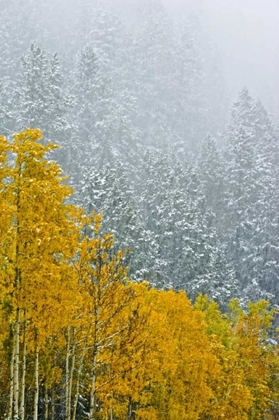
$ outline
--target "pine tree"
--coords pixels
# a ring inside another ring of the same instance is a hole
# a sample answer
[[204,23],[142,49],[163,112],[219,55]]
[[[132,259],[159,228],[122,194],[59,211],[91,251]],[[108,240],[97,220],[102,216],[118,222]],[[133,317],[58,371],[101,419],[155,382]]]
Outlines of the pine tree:
[[59,61],[56,53],[50,59],[44,50],[34,44],[31,44],[29,52],[22,60],[22,71],[21,78],[22,85],[20,89],[16,89],[17,108],[15,118],[19,130],[29,126],[39,126],[43,130],[46,141],[56,138],[58,144],[64,146],[63,155],[56,152],[55,156],[65,168],[69,166],[70,154],[70,143],[68,137],[70,137],[69,124],[67,120],[67,113],[71,105],[69,99],[65,95]]
[[97,57],[95,51],[92,46],[89,45],[81,51],[77,61],[77,66],[73,75],[73,85],[72,94],[74,98],[74,106],[71,113],[73,123],[75,127],[72,144],[73,149],[76,153],[76,165],[77,181],[81,176],[81,167],[84,172],[91,170],[93,164],[100,171],[105,165],[112,164],[116,159],[131,165],[136,164],[138,143],[140,142],[141,134],[134,124],[136,112],[135,101],[127,89],[122,91],[113,87],[112,78],[109,71],[102,65],[101,58]]
[[17,103],[16,90],[15,83],[8,77],[4,77],[0,82],[0,132],[4,135],[8,136],[13,132],[13,128],[16,124],[16,111],[15,113]]
[[140,217],[145,226],[145,232],[150,231],[153,243],[150,247],[150,255],[146,257],[146,261],[153,255],[153,266],[156,270],[157,279],[154,283],[161,287],[172,287],[178,290],[185,289],[190,297],[194,297],[202,292],[206,293],[215,298],[224,306],[238,289],[236,280],[232,269],[227,262],[216,234],[215,218],[210,209],[207,208],[199,179],[192,165],[188,164],[186,168],[174,158],[149,152],[142,164],[143,172],[141,176],[142,188],[139,194],[141,198]]
[[115,160],[106,164],[99,170],[90,169],[84,174],[80,196],[80,200],[82,204],[87,211],[95,211],[103,214],[102,227],[102,232],[111,232],[114,236],[114,245],[117,249],[122,248],[127,250],[125,260],[129,268],[129,275],[132,279],[143,280],[148,268],[146,264],[145,257],[143,250],[146,245],[147,239],[144,234],[144,230],[138,216],[133,185],[131,181],[131,174],[128,167],[119,160]]
[[71,113],[71,117],[74,126],[73,143],[72,147],[76,156],[77,171],[80,177],[81,165],[85,168],[90,168],[92,164],[100,166],[101,162],[100,150],[97,149],[100,143],[102,146],[102,150],[108,155],[112,153],[110,144],[111,138],[108,134],[106,122],[111,110],[110,104],[111,92],[109,80],[106,79],[106,75],[102,73],[99,61],[91,45],[87,45],[79,54],[73,76],[73,86],[72,93],[74,100],[74,105]]
[[208,135],[202,144],[200,154],[197,159],[196,168],[201,184],[202,191],[205,197],[206,203],[206,207],[211,209],[215,215],[216,224],[216,228],[218,232],[222,231],[222,225],[224,209],[224,195],[225,187],[224,183],[225,171],[225,167],[223,157],[217,146],[215,139]]
[[278,199],[278,171],[277,164],[279,151],[275,131],[268,115],[262,104],[258,101],[256,104],[256,132],[258,144],[256,160],[257,176],[256,184],[257,192],[257,203],[256,208],[258,227],[255,231],[253,236],[254,250],[256,257],[255,261],[258,274],[258,283],[262,289],[267,291],[277,297],[277,278],[279,267],[279,250],[277,245],[278,241],[278,217],[277,213]]
[[156,147],[167,151],[172,149],[172,138],[175,137],[175,125],[173,122],[172,112],[174,109],[172,101],[176,94],[174,86],[175,75],[173,29],[171,21],[160,2],[153,1],[147,3],[145,8],[142,9],[142,26],[137,34],[132,52],[133,59],[132,66],[134,77],[132,94],[138,99],[139,108],[137,121],[139,129],[142,131],[143,142],[149,146]]
[[18,123],[20,129],[29,126],[46,128],[46,123],[48,119],[48,60],[45,51],[32,44],[29,53],[23,58],[22,63],[23,88],[19,95],[19,114],[22,118]]
[[253,233],[255,217],[255,205],[257,201],[256,178],[257,177],[255,164],[256,146],[257,141],[254,129],[255,119],[255,105],[246,87],[240,94],[239,98],[234,105],[232,112],[232,120],[229,138],[226,161],[227,171],[226,183],[227,185],[227,196],[226,213],[227,231],[223,233],[228,236],[227,245],[227,251],[230,258],[234,265],[237,277],[243,287],[250,283],[250,279],[255,277],[253,270],[253,261],[248,259],[251,255],[249,242]]
[[[276,186],[277,172],[275,161],[278,153],[272,126],[263,107],[254,101],[245,87],[240,95],[232,110],[232,119],[225,159],[226,167],[226,195],[224,241],[229,259],[233,263],[237,277],[243,289],[255,295],[247,296],[254,299],[267,293],[266,297],[270,298],[270,292],[273,293],[276,289],[274,282],[278,259],[276,246],[273,242],[274,228],[273,224],[277,199]],[[272,225],[273,234],[269,233]]]
[[197,150],[197,147],[201,142],[205,135],[205,102],[203,96],[204,72],[202,59],[198,50],[194,37],[190,21],[184,23],[177,41],[175,54],[176,70],[176,101],[175,106],[177,117],[177,129],[179,133],[180,140],[180,144],[177,145],[181,151],[189,149],[193,151]]

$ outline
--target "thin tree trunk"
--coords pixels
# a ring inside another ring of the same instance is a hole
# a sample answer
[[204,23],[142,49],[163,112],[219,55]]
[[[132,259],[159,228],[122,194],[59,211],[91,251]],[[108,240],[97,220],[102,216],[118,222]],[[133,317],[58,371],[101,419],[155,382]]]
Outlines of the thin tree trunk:
[[[19,381],[20,359],[20,309],[18,306],[16,310],[15,335],[15,349],[14,372],[14,387],[14,416],[17,420],[19,416]],[[18,289],[20,288],[21,279],[21,275],[20,270],[18,264],[19,250],[19,244],[18,240],[20,232],[19,219],[18,215],[20,208],[20,184],[21,166],[19,166],[18,171],[18,181],[16,196],[16,225],[15,248],[15,259],[16,257],[15,266],[15,288]]]
[[26,313],[26,309],[24,309],[24,313],[23,334],[23,345],[22,366],[22,373],[21,394],[20,415],[20,419],[24,419],[25,417],[25,394],[26,374],[26,354],[27,350],[26,335],[27,324]]
[[13,336],[13,342],[11,359],[10,364],[10,394],[9,403],[8,420],[11,420],[13,416],[13,411],[14,393],[14,372],[15,354],[15,339]]
[[89,326],[87,333],[87,334],[82,352],[82,353],[77,374],[76,385],[75,399],[74,402],[73,411],[72,420],[76,420],[76,415],[78,403],[79,395],[80,379],[83,366],[84,362],[85,354],[88,342],[88,337],[91,329]]
[[54,389],[52,386],[51,395],[51,420],[55,420],[55,396]]
[[132,402],[131,397],[129,398],[128,407],[127,420],[131,420],[132,410]]
[[[89,420],[94,420],[95,415],[96,401],[96,386],[97,368],[98,344],[98,337],[99,321],[100,299],[100,286],[97,280],[97,289],[96,294],[94,298],[93,309],[94,307],[92,315],[95,317],[94,324],[94,338],[92,368],[91,390],[90,391],[90,401]],[[97,278],[100,279],[101,260],[100,258],[100,264],[98,264],[98,269]]]
[[73,411],[72,420],[76,420],[76,414],[78,402],[79,396],[80,378],[83,366],[85,354],[86,346],[86,344],[83,349],[83,351],[80,362],[79,368],[77,373],[76,388],[75,398],[74,402]]
[[49,407],[48,394],[48,390],[46,384],[44,388],[45,393],[44,397],[45,403],[45,407],[44,420],[48,420],[49,416]]
[[95,402],[95,397],[96,377],[97,357],[97,350],[96,345],[94,345],[94,349],[92,365],[92,378],[91,382],[90,399],[90,405],[89,420],[94,420],[95,408],[96,400]]
[[38,339],[38,332],[36,328],[35,330],[35,386],[34,405],[34,411],[33,420],[38,420],[38,411],[39,393],[39,358]]
[[76,348],[76,343],[74,342],[72,350],[72,355],[70,372],[69,385],[69,402],[68,400],[69,406],[69,420],[71,420],[71,409],[72,397],[73,379],[75,367],[75,362],[76,354],[75,356]]
[[134,403],[133,405],[133,402],[132,397],[129,397],[128,410],[127,416],[127,420],[135,420],[136,418],[136,414],[135,410],[136,408]]
[[65,374],[66,386],[66,420],[70,420],[70,406],[69,402],[70,398],[69,391],[69,385],[70,370],[69,366],[70,362],[70,327],[68,327],[67,330],[67,339],[66,358],[66,370]]
[[20,354],[20,310],[21,309],[17,308],[16,316],[15,335],[15,352],[14,373],[14,417],[17,419],[19,416],[19,376]]

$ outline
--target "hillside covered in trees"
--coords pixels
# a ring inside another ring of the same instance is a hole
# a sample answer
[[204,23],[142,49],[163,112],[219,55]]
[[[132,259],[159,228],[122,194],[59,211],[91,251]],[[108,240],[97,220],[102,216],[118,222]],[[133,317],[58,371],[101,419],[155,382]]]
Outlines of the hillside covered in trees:
[[11,420],[83,420],[236,419],[262,420],[278,418],[278,360],[277,313],[279,302],[279,157],[278,100],[275,87],[261,95],[247,85],[235,92],[226,79],[222,56],[205,23],[200,1],[195,2],[178,20],[170,14],[167,0],[110,0],[95,1],[45,0],[0,0],[0,196],[1,261],[0,269],[0,418]]

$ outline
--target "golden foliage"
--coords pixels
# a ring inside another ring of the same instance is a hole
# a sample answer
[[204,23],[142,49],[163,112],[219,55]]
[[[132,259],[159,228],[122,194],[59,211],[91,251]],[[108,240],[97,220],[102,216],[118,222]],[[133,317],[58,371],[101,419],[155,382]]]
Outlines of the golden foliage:
[[[151,288],[148,283],[134,284],[127,276],[127,268],[123,264],[123,252],[115,250],[111,233],[100,235],[102,216],[94,213],[86,215],[83,210],[66,202],[72,191],[57,164],[46,160],[45,155],[56,147],[52,144],[46,145],[41,144],[42,133],[35,128],[15,135],[12,142],[0,137],[0,347],[0,417],[10,419],[21,411],[24,399],[29,396],[25,411],[30,418],[35,393],[41,392],[46,414],[50,398],[54,412],[58,401],[68,420],[86,417],[90,419],[184,420],[255,420],[276,418],[278,399],[278,345],[268,340],[272,331],[273,313],[264,301],[250,305],[246,313],[236,301],[232,301],[226,314],[222,314],[217,304],[201,295],[193,305],[184,292],[162,291]],[[58,395],[65,395],[63,401]]]

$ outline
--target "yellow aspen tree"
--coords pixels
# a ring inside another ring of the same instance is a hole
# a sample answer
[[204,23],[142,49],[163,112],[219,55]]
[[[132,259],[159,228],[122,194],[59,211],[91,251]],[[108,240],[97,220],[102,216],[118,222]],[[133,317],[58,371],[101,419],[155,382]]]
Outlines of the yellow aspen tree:
[[109,374],[114,376],[114,380],[106,384],[102,389],[102,406],[108,417],[124,418],[128,420],[133,419],[137,409],[138,403],[141,398],[140,395],[145,386],[144,369],[149,357],[153,357],[150,351],[151,345],[149,332],[146,327],[150,316],[150,308],[147,302],[148,296],[150,293],[150,288],[148,282],[138,283],[129,282],[125,287],[129,288],[133,294],[133,298],[125,308],[125,315],[126,321],[129,326],[127,332],[121,335],[118,345],[113,347],[108,354],[109,362]]
[[[163,345],[162,349],[159,353],[160,357],[160,368],[164,373],[164,389],[160,390],[159,397],[157,404],[162,405],[159,414],[161,419],[199,419],[206,409],[212,396],[212,391],[208,383],[210,377],[216,377],[219,372],[219,368],[217,359],[211,352],[209,341],[203,330],[204,322],[202,313],[194,310],[189,300],[184,292],[176,293],[172,291],[159,293],[159,298],[156,305],[156,312],[166,315],[165,316],[167,330],[161,340]],[[172,337],[172,343],[164,342],[167,334]],[[173,348],[171,354],[168,353],[169,348]]]
[[39,142],[42,136],[38,129],[29,129],[14,136],[14,141],[10,144],[2,137],[0,146],[2,150],[1,165],[2,186],[0,199],[5,218],[1,216],[2,226],[1,271],[0,276],[1,292],[10,311],[10,323],[12,334],[10,350],[10,361],[13,378],[10,388],[10,404],[8,418],[16,417],[25,418],[25,376],[27,354],[34,356],[34,405],[33,416],[34,420],[38,417],[39,372],[39,352],[49,336],[59,330],[68,320],[66,308],[72,308],[74,286],[71,281],[71,273],[69,261],[75,253],[77,236],[76,225],[70,219],[76,208],[64,203],[72,192],[69,186],[63,184],[64,178],[58,164],[45,160],[45,154],[57,147],[51,144],[45,146]]
[[135,417],[140,420],[154,419],[200,419],[212,396],[212,391],[208,385],[209,378],[217,376],[219,372],[218,360],[211,352],[209,340],[203,330],[204,322],[202,313],[194,310],[184,292],[178,293],[171,291],[159,291],[151,288],[146,295],[145,305],[147,305],[150,311],[146,325],[146,331],[148,335],[148,341],[144,347],[143,364],[131,379],[135,381],[130,384],[131,389],[136,391],[131,396],[133,403],[131,416],[126,418],[131,419]]
[[256,303],[249,303],[247,312],[243,312],[237,300],[233,300],[229,305],[231,321],[233,326],[233,330],[237,341],[237,346],[240,363],[244,373],[246,384],[250,391],[253,398],[253,403],[250,410],[249,419],[254,420],[258,420],[263,418],[274,400],[274,396],[272,388],[272,380],[274,371],[278,368],[278,347],[268,341],[272,325],[274,311],[270,310],[268,301],[260,301]]
[[[272,360],[270,364],[270,374],[268,378],[270,400],[269,401],[269,406],[267,410],[265,410],[265,416],[266,420],[274,420],[279,418],[279,379],[278,375],[279,367],[279,357],[278,334],[278,328],[275,331],[275,338],[272,333],[272,337],[271,342],[273,346],[273,355]],[[276,338],[276,341],[273,339]]]
[[[10,359],[14,360],[14,352],[4,344],[12,340],[12,331],[10,326],[11,310],[9,299],[9,294],[13,288],[9,281],[10,277],[13,273],[7,252],[13,246],[13,241],[9,232],[12,222],[13,209],[9,195],[6,190],[7,186],[7,180],[9,175],[8,156],[10,152],[10,145],[7,139],[0,135],[0,192],[1,196],[0,203],[0,230],[1,264],[0,291],[1,323],[1,372],[4,372],[0,376],[4,379],[6,373],[8,380],[5,385],[9,384],[9,397],[4,394],[7,397],[1,399],[1,415],[2,413],[11,418],[12,414],[11,408],[13,404],[14,395],[14,391],[13,387],[14,383],[14,368],[12,362],[9,367],[7,363],[7,349],[10,354]],[[3,401],[9,401],[9,405],[10,409],[9,410]],[[2,394],[3,394],[5,387],[1,386]]]
[[113,238],[111,234],[99,235],[101,216],[94,214],[81,217],[80,229],[81,233],[77,257],[73,263],[75,268],[79,284],[80,307],[70,329],[66,330],[66,419],[76,419],[79,390],[80,385],[86,386],[88,390],[88,411],[90,420],[95,419],[101,409],[103,413],[110,409],[113,383],[120,377],[127,368],[122,361],[133,347],[140,331],[141,325],[135,291],[130,285],[127,276],[127,269],[123,264],[123,251],[113,252]]
[[222,314],[216,302],[212,301],[206,296],[200,294],[195,303],[196,310],[204,312],[205,322],[204,327],[210,341],[211,352],[217,357],[220,370],[218,375],[214,377],[210,377],[208,384],[213,391],[213,395],[211,399],[206,411],[201,419],[207,420],[209,418],[213,420],[229,419],[238,420],[244,420],[249,418],[249,413],[253,402],[253,398],[245,380],[245,375],[238,350],[237,340],[231,324],[226,315]]
[[7,314],[1,298],[0,296],[0,323],[1,327],[0,332],[0,418],[5,418],[6,416],[7,401],[9,401],[9,387],[12,376],[10,371],[10,367],[8,361],[7,348],[7,342],[9,341],[10,333],[9,323],[7,318]]
[[61,334],[55,334],[50,336],[44,346],[40,351],[40,368],[41,384],[43,388],[43,394],[40,398],[44,401],[44,418],[47,419],[49,418],[57,402],[55,395],[58,391],[59,387],[61,386],[61,382],[63,378],[63,364],[64,360],[63,353],[64,346],[63,335],[61,331]]
[[[167,355],[172,354],[172,334],[165,335],[165,315],[155,311],[156,304],[158,297],[159,291],[150,287],[146,282],[138,284],[133,284],[132,286],[136,292],[139,307],[140,317],[143,322],[144,329],[139,329],[137,339],[133,346],[126,355],[126,358],[122,358],[122,362],[126,368],[119,379],[118,383],[114,384],[113,390],[114,412],[117,418],[124,418],[128,420],[137,419],[145,419],[154,420],[160,417],[155,401],[154,395],[156,386],[160,383],[163,387],[164,381],[164,370],[160,364],[160,357],[158,347],[161,349],[160,345],[162,336],[169,340],[168,345],[164,350],[166,358],[164,361],[166,370],[170,362]],[[172,360],[171,365],[174,365]]]

